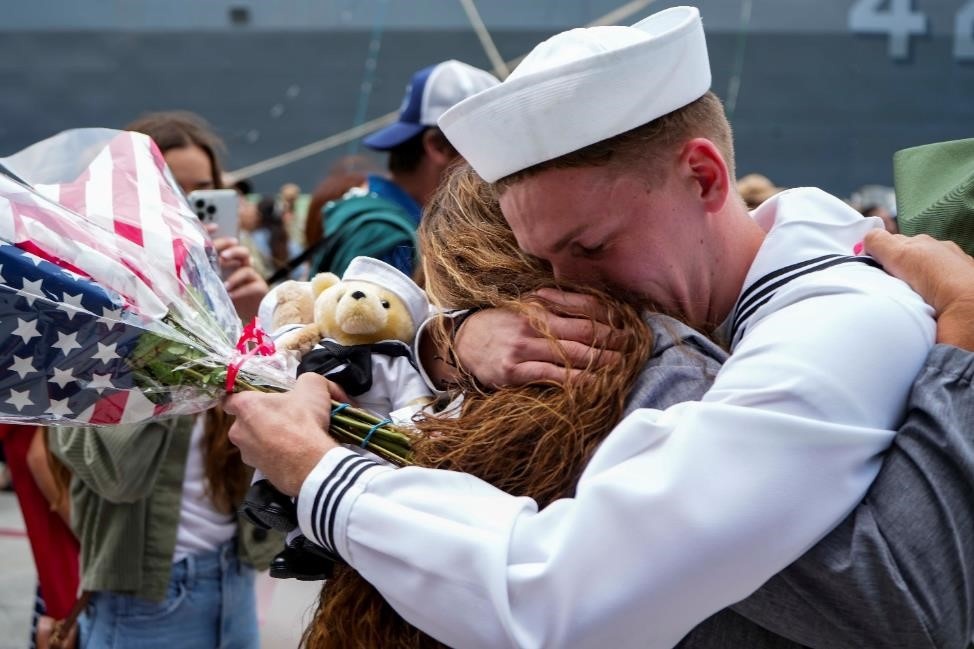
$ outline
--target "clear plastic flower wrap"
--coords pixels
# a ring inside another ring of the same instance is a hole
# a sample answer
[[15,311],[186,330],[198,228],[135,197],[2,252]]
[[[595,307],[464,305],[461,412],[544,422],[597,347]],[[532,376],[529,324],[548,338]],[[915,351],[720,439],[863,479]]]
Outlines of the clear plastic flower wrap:
[[[226,392],[247,389],[285,391],[293,382],[292,358],[278,354],[253,326],[243,328],[220,277],[212,244],[178,187],[156,145],[144,134],[104,129],[81,129],[58,134],[0,162],[0,421],[19,424],[110,425],[199,412],[214,406]],[[331,429],[343,441],[360,440],[374,423],[367,414],[345,408]],[[401,464],[409,444],[390,428],[372,437],[374,450],[392,438]]]

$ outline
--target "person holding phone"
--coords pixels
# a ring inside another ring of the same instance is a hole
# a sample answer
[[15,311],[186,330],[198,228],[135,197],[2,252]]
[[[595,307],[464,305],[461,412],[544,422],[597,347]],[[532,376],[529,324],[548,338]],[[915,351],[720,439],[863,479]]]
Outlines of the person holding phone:
[[210,233],[213,238],[236,238],[240,225],[240,199],[236,190],[232,189],[204,189],[189,192],[186,197],[187,201],[202,223],[208,227],[213,226]]
[[[48,429],[50,449],[72,470],[71,504],[74,530],[81,544],[82,589],[93,594],[80,622],[80,646],[97,647],[118,646],[148,648],[255,648],[259,645],[254,578],[256,569],[265,569],[282,544],[281,539],[238,518],[237,509],[250,483],[251,473],[226,435],[232,419],[217,407],[201,415],[176,417],[137,425]],[[202,119],[190,113],[151,113],[126,127],[147,134],[154,139],[184,193],[220,189],[219,141]],[[249,252],[232,237],[217,236],[214,240],[231,298],[241,318],[250,320],[268,287],[252,267]]]
[[[177,183],[187,195],[204,190],[222,190],[222,171],[217,154],[225,147],[209,126],[200,116],[186,111],[170,111],[146,114],[128,125],[124,129],[148,134],[160,149]],[[231,230],[222,218],[223,226],[206,225],[220,258],[220,264],[225,276],[225,284],[242,320],[246,322],[255,317],[260,302],[268,287],[260,275],[253,267],[250,251],[239,243],[236,237],[236,225]],[[236,218],[236,199],[231,213]]]

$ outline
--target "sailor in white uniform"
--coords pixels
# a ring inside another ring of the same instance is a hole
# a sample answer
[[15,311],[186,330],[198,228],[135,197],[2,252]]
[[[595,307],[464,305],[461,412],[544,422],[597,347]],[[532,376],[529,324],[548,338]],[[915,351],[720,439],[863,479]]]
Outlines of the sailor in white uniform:
[[[451,647],[670,647],[707,616],[747,596],[813,545],[858,503],[878,471],[882,455],[902,417],[910,387],[935,339],[932,312],[914,292],[854,253],[865,232],[881,226],[817,189],[796,189],[780,194],[750,216],[732,189],[733,159],[704,137],[679,142],[666,174],[612,165],[547,169],[501,185],[501,206],[522,248],[551,262],[556,273],[632,290],[699,327],[723,322],[733,352],[703,401],[632,412],[606,439],[581,475],[576,494],[538,511],[534,501],[509,495],[471,476],[442,470],[383,467],[315,436],[328,411],[314,411],[305,381],[294,395],[274,395],[276,417],[259,413],[272,406],[264,394],[231,398],[227,409],[248,415],[234,435],[248,459],[262,465],[257,451],[275,435],[300,436],[306,456],[274,470],[283,490],[300,491],[299,522],[307,536],[342,557],[376,588],[405,619]],[[506,81],[455,106],[439,122],[446,135],[479,174],[492,182],[617,136],[708,99],[710,72],[699,12],[678,6],[631,26],[568,31],[539,45]],[[321,453],[317,462],[307,460],[309,446]]]

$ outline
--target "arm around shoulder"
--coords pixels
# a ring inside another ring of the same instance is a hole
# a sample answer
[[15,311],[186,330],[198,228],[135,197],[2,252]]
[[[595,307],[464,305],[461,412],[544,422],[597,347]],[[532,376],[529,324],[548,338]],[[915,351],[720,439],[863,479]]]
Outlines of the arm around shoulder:
[[941,344],[933,348],[910,394],[906,418],[886,456],[882,469],[861,504],[827,537],[749,598],[732,607],[752,622],[804,645],[853,649],[864,646],[916,649],[923,647],[967,647],[974,631],[974,577],[968,568],[974,552],[974,540],[968,532],[974,524],[974,505],[969,496],[974,480],[974,442],[967,423],[974,420],[974,353]]

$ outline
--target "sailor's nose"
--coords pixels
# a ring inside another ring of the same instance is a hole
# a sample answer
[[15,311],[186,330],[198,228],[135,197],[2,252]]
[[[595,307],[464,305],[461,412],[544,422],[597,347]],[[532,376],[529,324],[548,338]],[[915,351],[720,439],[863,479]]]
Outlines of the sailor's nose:
[[362,299],[366,297],[365,293],[361,291],[356,291],[351,294],[352,299],[358,300]]

